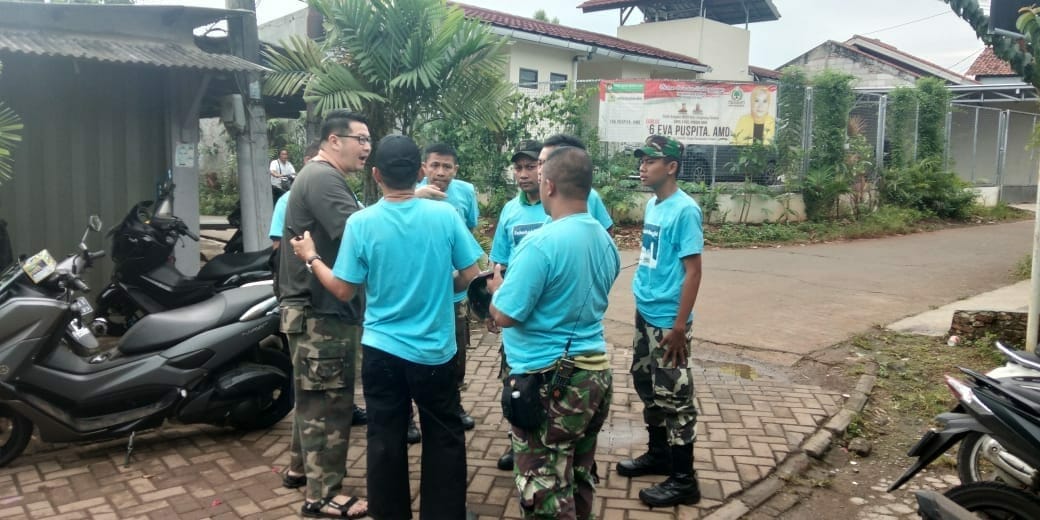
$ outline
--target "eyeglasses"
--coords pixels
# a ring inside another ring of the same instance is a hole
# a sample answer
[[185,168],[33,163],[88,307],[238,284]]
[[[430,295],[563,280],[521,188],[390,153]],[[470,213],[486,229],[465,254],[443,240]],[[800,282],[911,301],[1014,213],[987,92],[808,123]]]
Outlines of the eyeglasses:
[[370,136],[347,135],[343,134],[333,134],[338,137],[343,138],[349,138],[356,139],[360,145],[364,146],[372,143],[372,140]]
[[537,171],[539,164],[532,162],[531,163],[519,164],[520,163],[514,164],[514,170],[519,171],[523,170],[532,171]]

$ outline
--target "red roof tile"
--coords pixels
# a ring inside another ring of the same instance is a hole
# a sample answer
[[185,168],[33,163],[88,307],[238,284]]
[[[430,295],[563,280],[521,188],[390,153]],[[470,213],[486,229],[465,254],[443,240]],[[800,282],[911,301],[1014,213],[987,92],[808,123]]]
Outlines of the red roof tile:
[[967,70],[966,75],[977,78],[981,76],[1019,76],[1011,67],[1009,63],[996,56],[992,47],[986,47]]
[[[967,76],[957,73],[933,63],[903,51],[891,45],[885,43],[880,40],[859,35],[855,35],[844,43],[847,46],[857,47],[854,41],[858,39],[868,42],[889,51],[894,54],[893,59],[901,61],[906,65],[911,67],[920,68],[918,64],[924,64],[943,71],[951,75],[962,79],[969,83],[974,83],[973,79]],[[891,64],[895,65],[892,61],[879,58]],[[865,51],[869,49],[861,49]]]
[[625,53],[695,65],[705,65],[692,57],[598,33],[571,28],[561,25],[549,23],[496,11],[455,2],[449,3],[462,9],[467,17],[475,19],[497,26],[521,31],[605,48]]
[[771,69],[749,65],[749,73],[762,77],[773,79],[780,79],[782,74],[778,71]]

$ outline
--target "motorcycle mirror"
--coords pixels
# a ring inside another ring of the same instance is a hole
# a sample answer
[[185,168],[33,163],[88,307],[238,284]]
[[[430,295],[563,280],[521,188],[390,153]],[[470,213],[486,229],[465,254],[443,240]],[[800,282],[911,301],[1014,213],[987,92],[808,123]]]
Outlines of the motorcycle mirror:
[[101,231],[102,227],[102,221],[99,216],[95,214],[89,217],[89,227],[96,232]]

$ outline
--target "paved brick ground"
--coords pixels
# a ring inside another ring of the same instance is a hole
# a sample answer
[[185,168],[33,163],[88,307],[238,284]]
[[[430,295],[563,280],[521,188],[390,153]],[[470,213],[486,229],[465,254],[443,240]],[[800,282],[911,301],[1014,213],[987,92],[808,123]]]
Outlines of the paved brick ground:
[[[85,445],[49,445],[34,441],[26,455],[0,471],[0,518],[185,519],[296,518],[302,498],[299,492],[281,488],[276,470],[288,462],[289,422],[284,421],[269,431],[244,434],[208,427],[172,427],[138,436],[131,465],[125,467],[125,441],[115,441]],[[841,396],[814,386],[794,384],[780,376],[766,375],[715,363],[699,363],[695,373],[700,415],[695,455],[704,499],[697,507],[649,510],[638,501],[638,490],[654,482],[655,478],[626,479],[609,470],[619,460],[640,453],[646,440],[639,401],[628,374],[629,348],[613,348],[615,394],[610,418],[600,437],[598,460],[602,480],[597,499],[598,517],[606,520],[697,519],[762,478],[841,406]],[[469,359],[470,382],[462,401],[479,424],[468,434],[469,505],[482,519],[519,518],[512,476],[495,468],[495,461],[508,444],[498,403],[500,387],[495,377],[499,365],[497,336],[475,332]],[[364,492],[365,454],[364,427],[353,428],[345,492]],[[411,446],[413,509],[418,507],[419,446]]]

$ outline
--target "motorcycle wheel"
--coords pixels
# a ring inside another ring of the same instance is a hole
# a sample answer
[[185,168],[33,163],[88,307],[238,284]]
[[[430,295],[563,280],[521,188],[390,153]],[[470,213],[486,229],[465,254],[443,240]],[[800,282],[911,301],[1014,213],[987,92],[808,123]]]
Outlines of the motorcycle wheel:
[[992,461],[988,459],[985,452],[986,446],[991,440],[991,436],[978,432],[973,432],[965,437],[959,445],[957,459],[957,471],[962,484],[967,484],[975,482],[1000,482],[1015,488],[1024,488],[1028,486],[1029,482],[1020,482],[1017,478],[1006,476]]
[[16,412],[6,405],[0,405],[0,467],[6,466],[22,453],[30,441],[33,430],[33,424],[29,419]]
[[277,350],[262,347],[257,349],[256,362],[277,368],[288,376],[283,384],[272,391],[270,395],[266,394],[257,397],[261,405],[257,413],[246,418],[238,418],[232,417],[230,423],[233,428],[244,431],[266,429],[276,424],[286,416],[293,408],[295,403],[294,396],[293,368],[291,360],[287,355]]
[[996,482],[987,481],[960,485],[947,491],[945,496],[959,505],[983,519],[1020,520],[1032,520],[1040,518],[1040,498],[1024,491]]

